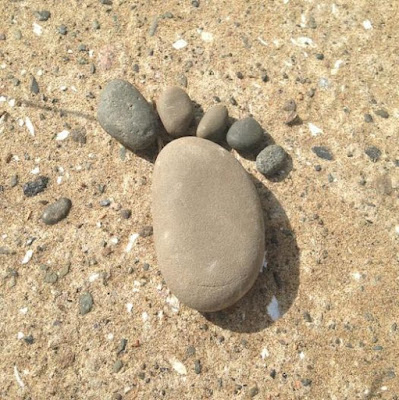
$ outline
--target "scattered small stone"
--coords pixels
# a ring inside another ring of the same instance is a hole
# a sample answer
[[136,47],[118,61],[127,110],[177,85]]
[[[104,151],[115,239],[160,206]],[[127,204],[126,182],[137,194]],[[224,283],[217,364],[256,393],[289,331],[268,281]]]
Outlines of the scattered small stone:
[[367,113],[365,114],[364,115],[364,121],[367,123],[372,123],[373,121],[373,116],[372,118],[371,114]]
[[35,15],[38,21],[46,21],[50,18],[51,14],[48,10],[43,10],[41,11],[37,11],[36,10]]
[[275,379],[277,374],[276,375],[276,370],[274,369],[273,368],[270,372],[270,377],[271,375],[272,379]]
[[121,400],[123,399],[122,395],[118,393],[114,393],[111,398],[111,400]]
[[34,181],[27,182],[23,187],[23,192],[25,196],[30,197],[36,196],[38,194],[44,191],[47,187],[49,180],[49,178],[42,176],[40,176]]
[[236,73],[237,78],[239,79],[243,79],[244,78],[244,74],[243,76],[242,71],[241,73],[240,71]]
[[216,103],[220,103],[221,101],[220,97],[218,96],[213,96],[213,98]]
[[151,226],[145,226],[139,231],[139,235],[142,237],[148,237],[152,235],[153,233],[153,227]]
[[0,246],[0,255],[8,255],[16,253],[14,252],[13,252],[9,249],[5,247]]
[[320,172],[322,169],[323,168],[319,165],[315,165],[315,167],[314,167],[317,172]]
[[296,111],[297,107],[295,100],[291,99],[286,102],[283,107],[283,110],[289,112]]
[[313,98],[316,92],[316,89],[315,88],[311,88],[307,93],[307,95],[309,98]]
[[94,20],[92,26],[93,30],[99,30],[101,26],[100,27],[100,23],[96,20]]
[[312,146],[312,151],[320,158],[330,161],[334,160],[333,159],[333,156],[328,148],[323,146],[314,146],[313,148]]
[[113,3],[113,1],[111,0],[100,0],[100,3],[104,5],[110,5],[110,7]]
[[281,170],[284,166],[286,162],[287,158],[287,154],[281,146],[277,145],[270,145],[263,150],[259,153],[256,159],[256,166],[257,170],[266,176],[272,176]]
[[139,73],[140,69],[139,65],[137,64],[135,64],[132,66],[133,72],[138,73]]
[[126,209],[122,209],[120,213],[121,213],[121,217],[124,219],[128,219],[130,218],[132,214],[131,210]]
[[182,86],[186,88],[187,88],[188,84],[188,82],[187,78],[185,74],[179,74],[177,78],[177,82]]
[[264,72],[263,74],[262,72],[261,79],[262,81],[266,83],[267,81],[268,83],[269,79],[268,74]]
[[192,0],[192,2],[191,2],[194,7],[198,8],[200,4],[198,0]]
[[328,177],[328,182],[331,183],[333,183],[335,179],[333,175],[330,173],[329,172],[327,179]]
[[87,139],[86,138],[86,130],[83,128],[78,128],[80,129],[76,129],[72,130],[70,134],[73,141],[77,142],[75,143],[86,144]]
[[194,365],[194,369],[196,374],[200,374],[202,370],[202,366],[200,360],[195,360]]
[[109,207],[111,203],[112,202],[108,199],[103,199],[105,200],[102,200],[99,202],[100,206],[105,207]]
[[78,49],[79,52],[84,52],[88,51],[88,47],[84,44],[79,44]]
[[309,20],[309,26],[311,29],[315,29],[317,28],[317,24],[314,18],[315,17],[310,17]]
[[203,117],[200,122],[197,129],[196,136],[202,138],[207,139],[218,143],[225,139],[228,122],[228,112],[226,107],[222,105],[215,105],[208,110]]
[[259,388],[257,387],[252,387],[249,392],[249,396],[252,398],[256,397],[259,393]]
[[58,278],[58,276],[55,272],[51,271],[48,270],[45,275],[44,277],[44,281],[47,283],[53,284],[57,282]]
[[60,35],[66,35],[68,31],[67,27],[65,25],[61,25],[57,27],[57,30]]
[[118,355],[123,352],[125,351],[127,344],[127,339],[123,338],[122,338],[118,346],[117,351],[117,355]]
[[19,86],[21,82],[18,78],[13,78],[12,81],[14,86]]
[[378,148],[374,146],[369,146],[371,147],[366,148],[365,153],[371,160],[373,162],[377,162],[380,158],[382,153],[381,152]]
[[40,90],[39,87],[38,83],[34,76],[31,77],[31,82],[30,91],[34,94],[38,94]]
[[105,131],[117,140],[124,146],[134,151],[141,150],[148,147],[155,141],[158,131],[158,124],[156,116],[152,108],[138,90],[127,81],[117,79],[108,83],[101,94],[97,114],[98,120]]
[[0,36],[0,41],[2,41],[6,40],[6,35],[3,33],[1,33]]
[[150,266],[148,263],[144,263],[143,265],[143,269],[144,271],[148,271],[150,267]]
[[69,272],[70,268],[70,263],[67,263],[66,265],[61,268],[58,274],[58,278],[61,279],[65,277]]
[[31,335],[27,335],[29,336],[25,336],[24,339],[24,340],[27,344],[32,345],[34,342],[34,337]]
[[42,221],[47,225],[53,225],[57,223],[68,216],[69,213],[72,206],[71,200],[67,198],[61,198],[54,203],[47,206],[42,214]]
[[230,128],[226,136],[227,142],[232,148],[238,151],[251,151],[256,149],[262,142],[264,137],[262,128],[258,122],[252,117],[248,117],[241,120],[235,122]]
[[19,178],[18,175],[13,175],[10,180],[10,186],[13,187],[17,186],[18,182],[19,182]]
[[167,132],[174,137],[178,137],[186,135],[194,116],[194,111],[192,101],[186,92],[182,88],[174,86],[176,87],[170,87],[163,91],[157,102],[157,108],[159,116]]
[[195,347],[193,346],[189,346],[186,351],[187,356],[191,357],[191,356],[195,355],[196,351]]
[[158,25],[158,17],[154,17],[154,18],[149,29],[149,36],[151,37],[155,35]]
[[238,104],[234,97],[230,97],[229,102],[230,100],[230,102],[233,106],[237,106]]
[[315,55],[318,60],[323,60],[324,58],[324,54],[318,53]]
[[286,118],[285,123],[286,125],[290,126],[299,125],[302,123],[302,119],[299,116],[296,111],[291,111]]
[[304,312],[303,315],[303,317],[305,321],[310,323],[314,321],[313,320],[310,314],[308,313],[310,312]]
[[378,346],[374,346],[373,349],[373,350],[378,351],[384,350],[382,349],[384,348],[380,345],[376,345]]
[[114,364],[113,367],[113,371],[114,373],[118,373],[122,368],[123,366],[123,362],[121,360],[117,360]]
[[79,306],[80,314],[83,315],[84,315],[90,312],[93,306],[93,299],[92,295],[88,292],[84,292],[80,297],[79,302]]
[[384,109],[379,109],[375,111],[375,114],[385,119],[389,118],[389,113]]
[[307,387],[311,385],[312,384],[312,380],[310,379],[304,378],[306,379],[302,379],[301,382],[303,386]]
[[173,14],[171,12],[168,12],[164,13],[162,17],[165,19],[171,19],[173,18]]

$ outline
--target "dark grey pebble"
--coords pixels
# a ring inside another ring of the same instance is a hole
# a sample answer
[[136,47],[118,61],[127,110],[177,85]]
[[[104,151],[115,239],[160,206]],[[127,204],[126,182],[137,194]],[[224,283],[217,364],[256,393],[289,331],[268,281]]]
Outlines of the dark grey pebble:
[[287,154],[281,146],[277,145],[270,145],[263,150],[259,153],[256,159],[256,166],[257,170],[266,176],[272,176],[283,168],[287,159]]
[[156,116],[152,108],[138,90],[127,81],[117,79],[108,83],[101,94],[97,112],[97,116],[100,123],[104,130],[126,147],[132,150],[141,150],[148,147],[155,141],[158,130],[158,124]]
[[259,147],[262,142],[264,137],[262,128],[258,122],[252,117],[247,117],[247,118],[237,121],[231,126],[227,133],[226,138],[228,144],[233,148],[238,151],[250,151],[254,150]]
[[144,263],[143,265],[143,269],[144,271],[148,271],[150,267],[150,266],[148,263]]
[[100,3],[104,5],[111,5],[113,4],[112,0],[100,0]]
[[271,375],[272,379],[275,379],[277,374],[276,375],[276,370],[274,369],[273,368],[270,372],[270,377]]
[[198,0],[192,0],[192,2],[191,2],[194,7],[198,8],[200,4]]
[[127,339],[123,338],[122,338],[118,347],[117,352],[118,355],[123,352],[126,348],[127,344]]
[[57,27],[57,30],[60,35],[66,35],[68,31],[67,27],[65,25],[61,25]]
[[55,272],[51,271],[47,271],[44,277],[44,281],[47,283],[53,284],[57,282],[58,278],[58,276]]
[[329,161],[333,160],[333,156],[329,149],[327,147],[323,146],[316,146],[312,147],[312,150],[318,157]]
[[230,97],[229,102],[230,100],[230,102],[233,106],[237,106],[238,104],[234,97]]
[[79,44],[78,49],[79,52],[84,52],[88,51],[88,47],[84,44]]
[[384,109],[380,109],[375,111],[375,114],[385,119],[389,118],[389,113]]
[[31,82],[30,91],[35,94],[38,94],[40,90],[39,87],[38,83],[34,76],[31,77]]
[[291,111],[286,118],[285,123],[285,124],[289,126],[300,125],[302,122],[301,118],[299,116],[296,111]]
[[237,72],[236,75],[238,79],[243,79],[244,77],[245,76],[241,73],[243,72]]
[[91,63],[90,68],[90,73],[93,74],[96,72],[96,68],[95,64]]
[[54,203],[47,206],[43,212],[41,217],[44,223],[48,225],[53,225],[57,223],[68,216],[69,213],[72,206],[71,200],[67,198],[61,198]]
[[123,362],[121,360],[117,360],[114,364],[113,367],[113,371],[114,373],[118,373],[122,368],[123,366]]
[[49,178],[42,176],[40,176],[34,181],[27,182],[23,187],[23,192],[25,196],[30,197],[36,196],[38,194],[44,191],[47,187],[49,180]]
[[194,365],[194,369],[196,374],[200,374],[202,370],[202,366],[200,360],[195,360]]
[[268,83],[269,79],[268,74],[264,72],[263,74],[262,72],[261,79],[262,81],[266,83],[267,81]]
[[306,379],[302,379],[301,382],[303,386],[307,387],[311,385],[312,381],[313,380],[309,379],[305,378]]
[[132,214],[131,210],[126,209],[122,209],[124,210],[121,210],[121,215],[123,219],[128,219],[130,218]]
[[139,73],[140,69],[139,65],[137,64],[135,64],[132,66],[133,72],[138,73]]
[[372,118],[371,114],[366,113],[365,115],[364,113],[364,121],[367,123],[372,123],[373,121],[373,116]]
[[256,397],[259,393],[259,388],[257,387],[252,387],[249,392],[249,396],[252,398]]
[[318,53],[317,52],[316,57],[318,60],[323,60],[324,59],[324,55],[320,53]]
[[221,101],[220,97],[218,96],[213,96],[213,98],[216,103],[220,103]]
[[152,235],[153,233],[153,227],[151,226],[145,226],[139,231],[139,235],[142,237],[147,237]]
[[25,342],[30,345],[34,343],[34,337],[31,335],[27,335],[29,336],[25,336],[24,339]]
[[371,147],[366,148],[365,153],[371,160],[373,162],[377,162],[380,158],[382,153],[381,152],[378,148],[374,146],[369,146]]
[[314,167],[317,172],[320,172],[322,169],[323,168],[319,165],[315,165]]
[[105,199],[103,200],[102,200],[99,202],[100,206],[105,207],[106,207],[110,206],[111,202],[109,199]]
[[35,14],[35,15],[39,22],[40,21],[46,21],[50,18],[51,14],[48,10],[44,10],[40,11],[36,11]]
[[84,315],[90,312],[93,306],[93,299],[92,295],[88,292],[84,292],[80,297],[79,302],[79,310],[81,315]]

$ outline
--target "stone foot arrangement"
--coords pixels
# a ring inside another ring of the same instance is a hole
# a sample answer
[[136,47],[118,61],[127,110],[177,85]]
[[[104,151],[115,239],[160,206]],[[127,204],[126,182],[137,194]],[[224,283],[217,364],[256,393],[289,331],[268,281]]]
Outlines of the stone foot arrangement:
[[[159,265],[166,282],[174,294],[186,305],[202,312],[214,312],[231,306],[247,293],[254,283],[262,266],[264,255],[264,222],[259,197],[247,172],[230,152],[217,143],[226,143],[238,152],[258,152],[255,165],[259,171],[267,176],[272,176],[284,167],[287,157],[285,152],[279,145],[270,145],[259,151],[265,139],[263,129],[255,119],[250,117],[234,122],[229,129],[227,107],[218,104],[207,111],[197,127],[196,137],[186,136],[194,117],[193,103],[186,92],[178,87],[170,87],[163,92],[156,103],[159,118],[166,131],[174,140],[162,149],[155,163],[152,206],[155,248]],[[103,89],[98,108],[98,120],[106,132],[132,151],[142,150],[152,145],[157,139],[160,128],[156,113],[134,86],[123,80],[113,80]]]

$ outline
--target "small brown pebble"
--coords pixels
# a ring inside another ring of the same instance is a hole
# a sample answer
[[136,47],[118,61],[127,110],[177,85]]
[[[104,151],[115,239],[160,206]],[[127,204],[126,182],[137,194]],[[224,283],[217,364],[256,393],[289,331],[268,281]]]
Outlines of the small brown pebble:
[[130,218],[132,214],[131,210],[126,209],[122,209],[120,213],[121,213],[121,217],[124,219],[128,219]]
[[142,237],[147,237],[152,235],[153,233],[153,227],[151,226],[145,226],[139,231],[139,235]]
[[284,104],[283,109],[284,111],[291,112],[296,111],[297,106],[295,100],[291,99]]

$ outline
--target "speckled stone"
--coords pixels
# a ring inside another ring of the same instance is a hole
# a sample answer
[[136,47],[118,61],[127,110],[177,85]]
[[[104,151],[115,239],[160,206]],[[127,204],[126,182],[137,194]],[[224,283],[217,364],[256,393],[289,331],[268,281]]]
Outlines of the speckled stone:
[[101,94],[97,112],[98,120],[105,131],[126,147],[134,151],[145,149],[155,141],[157,135],[158,125],[155,113],[152,108],[138,90],[127,81],[117,79],[108,83]]
[[45,224],[49,225],[53,225],[57,223],[68,216],[70,210],[72,206],[71,200],[67,198],[61,198],[54,203],[47,206],[42,214],[42,220]]
[[198,126],[196,136],[202,138],[207,139],[216,142],[220,142],[224,140],[227,128],[228,120],[228,112],[226,107],[222,105],[215,105],[208,110],[203,117],[200,122]]
[[93,299],[92,295],[88,292],[84,292],[80,297],[79,302],[79,306],[80,314],[83,315],[84,315],[90,312],[93,306]]
[[257,170],[266,176],[272,176],[283,168],[285,163],[287,159],[287,154],[281,146],[277,145],[270,145],[263,150],[259,153],[256,159],[256,166]]
[[262,142],[263,138],[263,130],[259,123],[255,119],[251,117],[247,117],[247,118],[237,121],[231,126],[226,136],[227,142],[232,148],[238,151],[243,151],[243,152],[255,150]]
[[193,104],[187,93],[182,88],[174,86],[168,88],[162,93],[157,102],[157,110],[161,120],[166,130],[171,136],[178,137],[186,135],[189,127],[194,116]]
[[264,253],[264,226],[262,210],[257,192],[248,174],[237,160],[227,151],[220,146],[210,141],[194,137],[186,137],[171,142],[160,153],[155,164],[153,179],[153,203],[152,207],[155,248],[160,268],[167,284],[180,301],[192,308],[205,312],[221,310],[235,303],[250,289],[258,276]]

